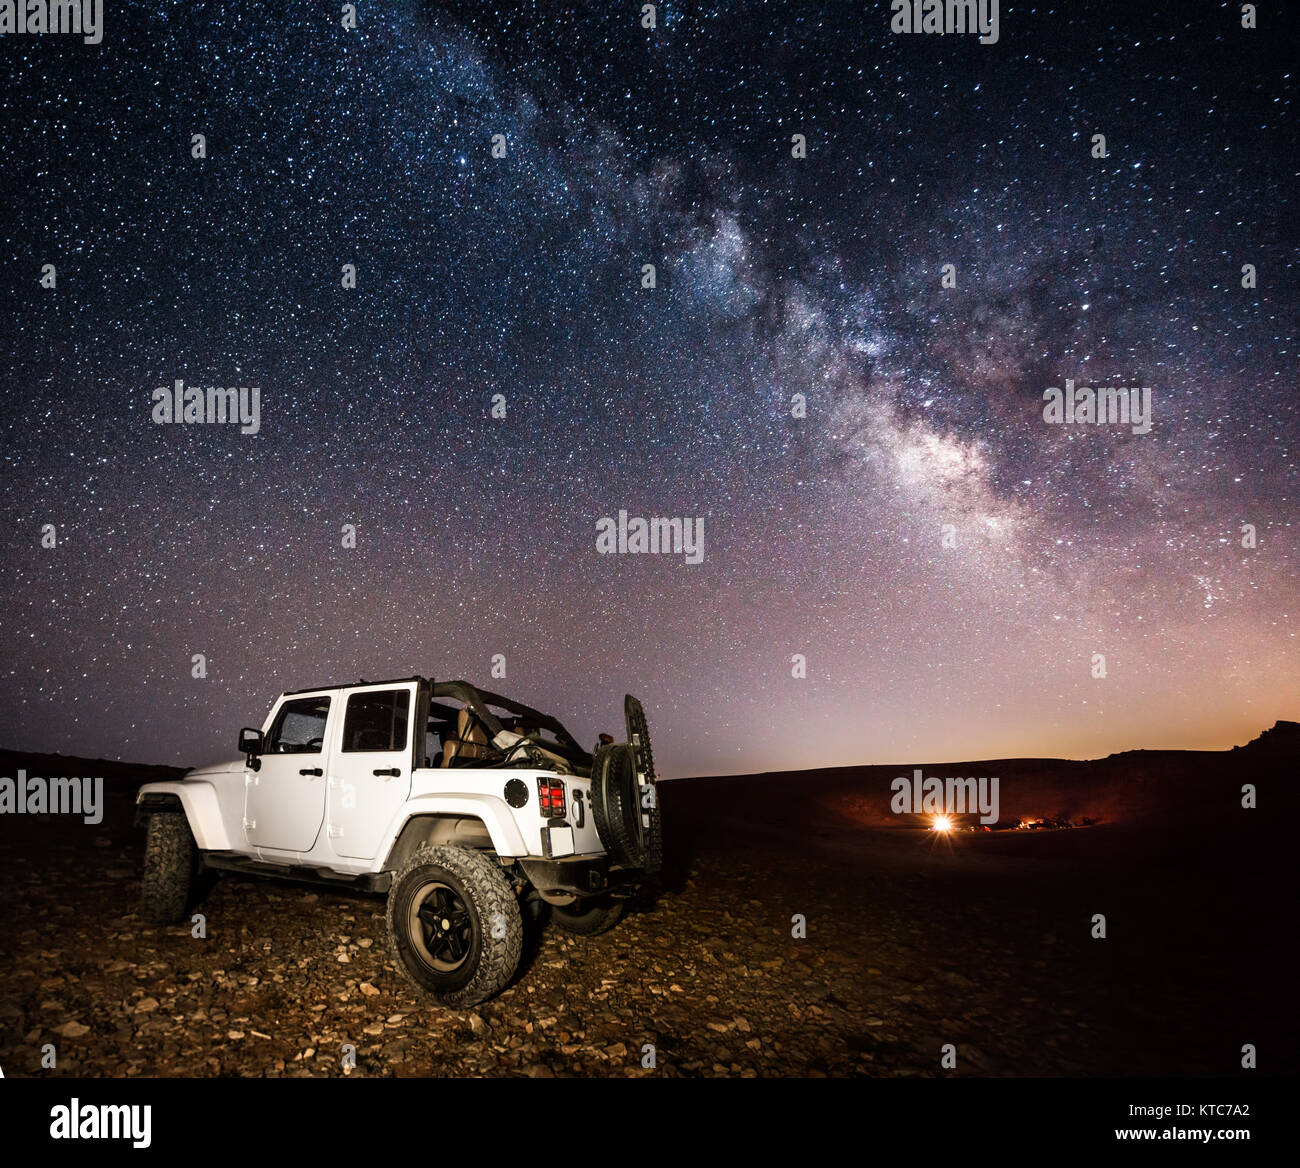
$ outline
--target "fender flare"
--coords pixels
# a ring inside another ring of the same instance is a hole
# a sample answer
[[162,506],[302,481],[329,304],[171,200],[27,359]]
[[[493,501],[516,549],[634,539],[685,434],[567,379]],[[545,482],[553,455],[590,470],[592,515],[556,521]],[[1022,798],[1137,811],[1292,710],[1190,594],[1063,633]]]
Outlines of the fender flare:
[[493,849],[498,855],[509,858],[529,855],[529,849],[511,811],[501,798],[489,795],[461,795],[429,794],[409,799],[399,808],[377,851],[375,871],[381,870],[406,824],[415,816],[442,815],[476,819],[483,823],[489,835]]
[[177,798],[185,815],[197,846],[202,851],[225,851],[233,849],[227,835],[216,790],[211,784],[199,781],[171,781],[145,784],[137,791],[136,802],[138,810],[148,795],[167,795]]

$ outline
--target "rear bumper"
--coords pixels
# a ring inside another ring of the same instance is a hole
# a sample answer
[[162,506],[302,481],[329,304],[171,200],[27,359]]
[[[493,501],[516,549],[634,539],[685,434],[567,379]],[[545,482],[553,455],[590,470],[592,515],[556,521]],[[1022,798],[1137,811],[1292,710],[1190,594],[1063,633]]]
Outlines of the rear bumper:
[[628,892],[642,876],[641,872],[611,866],[606,855],[589,855],[556,859],[534,858],[522,858],[517,862],[528,879],[539,891],[568,894],[583,897],[619,890]]

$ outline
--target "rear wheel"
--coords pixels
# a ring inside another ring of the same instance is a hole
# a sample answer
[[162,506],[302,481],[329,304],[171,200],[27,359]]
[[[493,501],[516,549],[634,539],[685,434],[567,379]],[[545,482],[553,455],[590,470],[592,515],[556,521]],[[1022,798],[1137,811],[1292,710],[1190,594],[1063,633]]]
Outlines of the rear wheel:
[[174,923],[183,917],[188,906],[195,872],[197,854],[192,834],[184,814],[179,812],[156,812],[148,818],[141,889],[140,914],[148,921],[159,924]]
[[459,847],[427,846],[418,849],[393,879],[388,898],[387,925],[391,950],[401,970],[415,986],[446,1006],[462,1009],[493,997],[507,985],[518,965],[522,949],[523,917],[510,880],[491,856]]
[[552,920],[565,931],[578,935],[593,936],[608,931],[619,922],[624,914],[625,902],[606,897],[595,897],[567,906],[552,905]]

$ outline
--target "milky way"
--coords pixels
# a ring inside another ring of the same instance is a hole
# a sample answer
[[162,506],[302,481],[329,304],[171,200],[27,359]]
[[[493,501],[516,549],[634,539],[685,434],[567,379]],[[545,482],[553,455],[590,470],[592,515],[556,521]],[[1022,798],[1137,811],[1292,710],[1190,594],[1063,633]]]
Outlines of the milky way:
[[[556,712],[585,741],[617,725],[625,690],[642,697],[668,774],[1030,755],[1090,756],[1133,747],[1225,747],[1300,709],[1296,620],[1297,407],[1294,99],[1282,29],[1242,29],[1238,6],[1002,6],[999,40],[890,34],[888,4],[658,5],[655,29],[642,28],[639,5],[358,5],[357,29],[342,28],[338,5],[300,6],[275,19],[254,4],[108,4],[102,44],[55,36],[0,37],[6,96],[0,154],[4,315],[0,744],[153,763],[220,758],[281,690],[363,677],[464,676]],[[1153,427],[1047,423],[1043,394],[1066,384],[1151,387]],[[705,557],[599,554],[597,523],[619,514],[704,519]],[[185,385],[260,388],[260,428],[154,423],[153,391]]]

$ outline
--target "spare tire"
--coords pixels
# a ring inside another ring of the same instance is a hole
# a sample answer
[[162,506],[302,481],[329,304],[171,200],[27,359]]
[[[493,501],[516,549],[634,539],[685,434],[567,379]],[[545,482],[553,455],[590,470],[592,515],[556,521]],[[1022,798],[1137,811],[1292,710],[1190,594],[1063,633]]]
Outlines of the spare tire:
[[[621,743],[599,747],[593,759],[591,790],[591,803],[594,821],[602,844],[614,865],[651,871],[650,865],[659,852],[659,844],[641,806],[641,789],[637,780],[635,753],[630,744]],[[651,824],[657,829],[657,817]]]
[[603,846],[614,864],[651,873],[658,870],[662,861],[662,835],[657,792],[644,715],[635,699],[629,696],[625,705],[631,742],[600,746],[594,754],[591,776],[591,801],[594,821]]
[[655,873],[661,868],[663,845],[661,816],[657,788],[657,778],[648,728],[643,708],[638,699],[628,693],[625,697],[625,720],[629,742],[637,753],[642,796],[641,800],[646,834],[646,857],[643,866],[647,873]]

